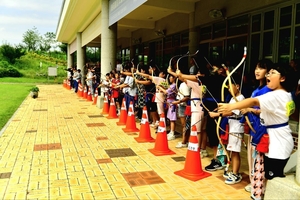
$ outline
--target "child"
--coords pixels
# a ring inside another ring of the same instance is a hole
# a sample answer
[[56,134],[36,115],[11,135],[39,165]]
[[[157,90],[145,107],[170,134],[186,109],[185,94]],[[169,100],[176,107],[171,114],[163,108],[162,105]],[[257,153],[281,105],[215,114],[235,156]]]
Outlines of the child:
[[116,103],[117,111],[118,116],[120,114],[120,110],[119,95],[119,91],[121,91],[117,88],[114,88],[119,85],[120,85],[120,78],[118,73],[116,73],[115,72],[114,77],[111,82],[112,87],[111,92],[112,90],[112,96],[114,99],[115,105]]
[[[186,112],[187,103],[185,103],[189,100],[190,94],[190,89],[186,84],[184,81],[184,79],[178,79],[181,81],[180,85],[178,89],[177,98],[177,100],[172,102],[174,104],[178,106],[177,111],[178,109],[178,116],[180,119],[181,124],[183,129],[182,130],[182,141],[177,143],[176,148],[183,148],[188,146],[188,139],[189,141],[188,133],[186,128],[186,124],[190,122],[187,120],[186,119],[185,110]],[[172,71],[172,68],[168,68],[168,73],[175,77],[177,77],[177,75],[176,73]]]
[[[249,192],[257,199],[263,198],[265,187],[265,182],[263,166],[263,153],[256,152],[255,148],[259,140],[258,140],[257,136],[261,135],[257,131],[256,133],[250,130],[250,135],[248,140],[247,157],[248,157],[249,173],[250,184],[245,187],[245,190]],[[271,91],[266,85],[266,75],[270,68],[273,63],[267,59],[263,59],[258,62],[254,71],[256,80],[260,82],[258,88],[253,91],[251,97],[253,98],[261,95]],[[255,107],[243,109],[240,111],[244,114],[247,114],[251,122],[254,129],[258,131],[260,124],[260,108],[256,106]],[[258,188],[258,185],[263,186]]]
[[[203,108],[201,104],[202,103],[203,93],[203,88],[199,84],[198,80],[198,76],[184,74],[179,71],[181,70],[179,70],[175,72],[177,74],[179,78],[183,79],[186,84],[189,88],[191,88],[190,102],[191,108],[191,126],[196,125],[197,131],[197,135],[201,154],[201,158],[209,156],[206,150],[207,137],[206,128],[206,122],[207,118],[204,114]],[[199,69],[197,75],[201,75]]]
[[176,105],[172,103],[176,100],[177,91],[175,81],[176,80],[174,76],[170,74],[169,79],[169,88],[165,89],[162,85],[158,85],[160,91],[167,95],[167,106],[168,110],[167,113],[167,117],[170,121],[170,131],[167,135],[167,139],[170,140],[174,140],[175,138],[175,124],[177,119],[176,106]]
[[285,177],[284,172],[284,168],[289,158],[294,146],[292,135],[292,132],[288,124],[289,116],[295,111],[295,105],[290,92],[295,84],[295,80],[293,78],[293,72],[290,66],[277,63],[272,66],[270,71],[266,74],[267,82],[267,87],[272,90],[274,90],[254,98],[249,98],[237,103],[227,104],[220,103],[218,106],[218,113],[225,113],[237,109],[247,108],[255,106],[259,106],[261,111],[260,115],[261,123],[266,126],[266,128],[269,138],[268,153],[264,153],[264,162],[265,178],[269,180],[278,177]]
[[[231,152],[232,173],[224,173],[223,177],[226,179],[225,182],[227,184],[234,184],[238,183],[242,180],[242,176],[239,172],[241,159],[240,156],[242,141],[244,131],[244,127],[240,122],[242,115],[240,110],[235,109],[229,112],[223,113],[223,116],[228,116],[229,134],[228,141],[227,150]],[[232,104],[238,101],[238,102],[246,98],[240,93],[240,87],[239,83],[235,78],[236,82],[237,83],[229,85],[229,91],[233,97],[231,99],[228,104]],[[209,112],[209,113],[212,118],[217,117],[221,114],[214,112]]]

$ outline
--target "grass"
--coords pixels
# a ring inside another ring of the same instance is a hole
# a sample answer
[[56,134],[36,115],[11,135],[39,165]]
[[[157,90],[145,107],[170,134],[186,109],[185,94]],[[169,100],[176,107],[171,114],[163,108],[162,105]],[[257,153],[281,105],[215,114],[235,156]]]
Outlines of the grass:
[[29,90],[34,86],[36,85],[32,84],[25,84],[5,83],[0,83],[0,130],[2,129],[11,117],[19,107],[24,100],[29,94]]

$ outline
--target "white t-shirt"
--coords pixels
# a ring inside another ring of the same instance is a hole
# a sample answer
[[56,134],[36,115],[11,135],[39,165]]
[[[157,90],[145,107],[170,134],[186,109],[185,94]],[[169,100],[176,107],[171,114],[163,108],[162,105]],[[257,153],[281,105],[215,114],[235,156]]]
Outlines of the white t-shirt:
[[[190,89],[185,82],[182,82],[179,87],[178,89],[179,91],[177,94],[177,100],[181,100],[186,96],[190,96],[190,91],[191,93]],[[186,102],[183,102],[179,104],[185,106],[186,104]]]
[[126,76],[126,78],[124,82],[125,84],[129,85],[129,87],[125,87],[128,89],[123,88],[126,90],[123,90],[124,93],[129,92],[127,93],[131,96],[135,96],[136,94],[136,89],[137,89],[135,84],[134,83],[134,78],[130,76]]
[[195,99],[201,99],[202,97],[202,88],[203,87],[199,86],[198,82],[194,82],[189,80],[186,81],[187,86],[191,88],[191,112],[202,112],[201,100],[192,100]]
[[[163,103],[165,98],[164,93],[160,92],[158,88],[156,90],[155,98],[155,102],[159,103]],[[165,79],[160,77],[153,77],[153,80],[152,80],[155,85],[160,85],[163,81],[164,83]]]
[[103,85],[104,86],[100,87],[104,89],[104,92],[106,92],[110,89],[108,88],[112,86],[111,85],[109,81],[105,80],[104,79],[102,83]]
[[[259,100],[261,112],[260,116],[262,124],[267,126],[270,125],[281,124],[289,121],[289,117],[293,112],[295,108],[295,105],[292,99],[291,93],[289,93],[283,90],[275,90],[262,95],[255,97]],[[269,152],[265,154],[270,158],[279,159],[287,159],[290,155],[293,149],[294,145],[292,136],[292,132],[289,125],[277,128],[266,128],[269,135]]]
[[[230,116],[228,120],[229,128],[229,132],[232,133],[244,133],[244,128],[243,124],[241,124],[239,119],[229,119],[232,118],[241,118],[242,116],[240,110],[233,110],[231,111],[235,114],[231,116]],[[243,95],[241,94],[235,97],[239,101],[241,101],[245,99]],[[228,104],[235,103],[236,103],[235,99],[233,98],[232,97]]]
[[116,71],[120,72],[122,69],[122,64],[117,64],[116,67]]

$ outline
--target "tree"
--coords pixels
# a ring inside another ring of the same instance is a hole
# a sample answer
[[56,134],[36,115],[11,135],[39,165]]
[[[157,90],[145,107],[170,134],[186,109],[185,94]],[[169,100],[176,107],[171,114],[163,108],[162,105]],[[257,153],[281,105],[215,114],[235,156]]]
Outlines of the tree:
[[2,44],[4,45],[0,46],[0,52],[2,56],[2,58],[8,61],[9,63],[14,64],[16,60],[17,59],[24,55],[25,55],[25,53],[23,49],[22,45],[20,45],[20,44],[15,47],[12,46],[8,44]]
[[33,27],[30,31],[30,29],[26,31],[23,35],[23,42],[25,43],[25,47],[29,50],[27,51],[36,51],[38,49],[40,42],[40,35],[36,27]]
[[55,38],[56,37],[54,33],[52,32],[46,32],[48,33],[44,34],[44,37],[41,37],[40,47],[39,47],[41,51],[48,52],[50,52],[51,46],[52,48],[55,43],[56,43]]

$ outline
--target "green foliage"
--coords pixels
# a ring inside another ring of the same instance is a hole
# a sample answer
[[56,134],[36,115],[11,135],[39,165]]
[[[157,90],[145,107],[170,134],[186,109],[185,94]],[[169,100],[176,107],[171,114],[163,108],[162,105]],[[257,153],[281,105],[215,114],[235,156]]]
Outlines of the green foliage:
[[39,92],[39,88],[36,86],[33,87],[29,90],[32,92]]
[[26,31],[23,35],[23,42],[28,51],[36,51],[38,49],[40,42],[40,35],[36,27],[33,27],[30,31],[30,29]]
[[4,44],[0,46],[0,52],[2,59],[6,60],[7,61],[12,64],[14,64],[16,60],[17,59],[24,55],[25,55],[25,51],[23,49],[21,45],[14,47],[8,44]]
[[10,66],[8,67],[0,67],[0,77],[21,77],[22,75],[18,70]]

